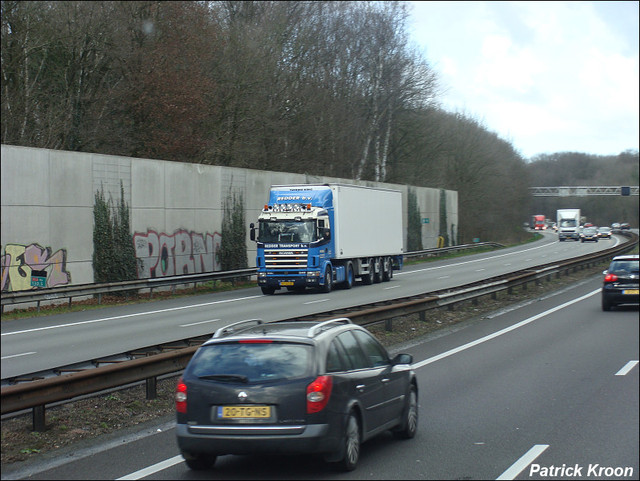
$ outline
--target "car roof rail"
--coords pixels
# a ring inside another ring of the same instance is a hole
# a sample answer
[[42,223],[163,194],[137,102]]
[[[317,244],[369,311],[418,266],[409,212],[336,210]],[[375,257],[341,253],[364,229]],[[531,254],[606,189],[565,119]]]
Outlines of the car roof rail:
[[217,338],[226,336],[230,335],[234,333],[243,325],[247,325],[247,328],[249,324],[256,325],[260,325],[264,323],[264,321],[260,319],[249,319],[230,324],[215,331],[215,332],[212,338]]
[[315,325],[310,328],[307,334],[308,337],[314,337],[324,330],[330,329],[339,325],[349,324],[353,324],[351,320],[347,318],[338,318],[326,321],[325,321]]

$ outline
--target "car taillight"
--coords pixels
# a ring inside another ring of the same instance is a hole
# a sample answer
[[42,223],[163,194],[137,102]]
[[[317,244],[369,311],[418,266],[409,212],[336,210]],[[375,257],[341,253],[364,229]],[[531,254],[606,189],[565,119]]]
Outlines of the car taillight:
[[618,281],[618,276],[614,274],[607,274],[604,279],[604,282],[615,282],[617,279]]
[[186,414],[187,412],[187,388],[186,384],[182,381],[181,377],[176,387],[175,399],[176,405],[176,412]]
[[332,376],[320,376],[307,386],[306,394],[307,404],[307,412],[308,414],[320,412],[328,404],[332,389]]

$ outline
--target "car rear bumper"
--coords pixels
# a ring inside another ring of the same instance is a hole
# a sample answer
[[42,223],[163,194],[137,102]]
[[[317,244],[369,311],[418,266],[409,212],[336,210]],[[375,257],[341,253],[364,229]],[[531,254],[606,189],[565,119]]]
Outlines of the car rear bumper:
[[233,428],[210,426],[192,426],[178,423],[176,429],[178,446],[183,451],[194,453],[209,453],[218,455],[233,454],[250,454],[267,453],[290,454],[317,453],[328,453],[334,451],[339,439],[338,430],[332,430],[328,424],[318,424],[282,427],[278,426],[260,428],[242,427]]
[[607,290],[603,290],[602,295],[603,299],[607,301],[608,303],[613,305],[624,304],[636,304],[640,303],[640,295],[636,294],[623,294],[623,289],[611,289]]

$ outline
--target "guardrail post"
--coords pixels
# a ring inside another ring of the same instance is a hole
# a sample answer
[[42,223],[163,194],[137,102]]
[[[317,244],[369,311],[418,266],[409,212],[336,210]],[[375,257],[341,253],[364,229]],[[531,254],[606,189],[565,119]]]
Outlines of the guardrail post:
[[390,318],[385,320],[385,330],[389,332],[391,332],[393,329],[392,323],[392,319]]
[[147,400],[156,399],[157,397],[157,379],[156,377],[146,378],[146,398]]
[[419,314],[419,319],[421,322],[425,322],[427,321],[426,316],[426,311],[420,311]]
[[43,405],[33,407],[32,412],[32,425],[33,431],[39,432],[43,432],[46,428],[45,415],[45,406]]

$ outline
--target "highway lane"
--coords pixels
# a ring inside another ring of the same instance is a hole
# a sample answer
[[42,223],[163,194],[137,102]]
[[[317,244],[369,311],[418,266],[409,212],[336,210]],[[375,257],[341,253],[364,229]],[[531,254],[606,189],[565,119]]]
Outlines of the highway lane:
[[543,240],[534,243],[456,259],[412,266],[396,273],[391,282],[357,287],[351,290],[337,290],[327,295],[310,292],[302,294],[280,292],[273,296],[265,296],[256,288],[147,303],[14,321],[3,321],[1,325],[2,379],[141,348],[192,336],[211,334],[218,328],[239,320],[258,318],[267,321],[417,294],[422,292],[450,287],[521,269],[594,251],[622,242],[623,238],[593,243],[558,242],[555,234],[545,232]]
[[43,471],[36,469],[9,474],[6,480],[29,474],[31,479],[438,479],[527,479],[544,477],[544,469],[571,467],[581,469],[578,478],[586,479],[590,469],[611,468],[614,477],[602,472],[598,479],[638,479],[639,322],[637,308],[626,308],[604,313],[600,309],[600,276],[508,312],[464,323],[419,342],[408,343],[401,350],[413,353],[420,386],[420,427],[415,439],[401,442],[385,434],[364,445],[360,465],[354,473],[334,473],[313,457],[269,457],[221,456],[213,470],[201,473],[189,471],[178,454],[172,422],[161,427],[161,431],[127,442],[123,438],[104,450],[97,448],[58,460]]

